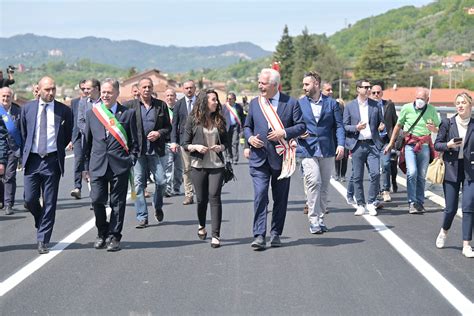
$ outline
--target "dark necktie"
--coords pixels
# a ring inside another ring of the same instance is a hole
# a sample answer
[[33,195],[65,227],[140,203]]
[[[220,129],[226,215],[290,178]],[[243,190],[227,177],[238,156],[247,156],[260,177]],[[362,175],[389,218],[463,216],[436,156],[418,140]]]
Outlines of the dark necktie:
[[43,159],[47,154],[47,109],[48,103],[46,103],[42,105],[42,110],[40,118],[39,136],[38,147],[38,153]]

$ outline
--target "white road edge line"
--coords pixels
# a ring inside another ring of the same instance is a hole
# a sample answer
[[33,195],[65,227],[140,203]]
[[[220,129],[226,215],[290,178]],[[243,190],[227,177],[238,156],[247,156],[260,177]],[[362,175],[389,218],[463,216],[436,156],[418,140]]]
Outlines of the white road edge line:
[[[81,226],[51,248],[49,253],[41,255],[29,263],[9,277],[4,281],[0,283],[0,297],[2,297],[11,290],[59,254],[65,249],[85,234],[90,230],[95,227],[95,216]],[[69,155],[65,157],[70,159],[74,155]],[[127,200],[130,199],[130,192],[127,196]],[[108,216],[110,212],[110,208],[107,208]]]
[[[377,232],[385,238],[390,245],[399,253],[420,273],[421,273],[446,300],[463,315],[474,315],[474,304],[458,290],[442,275],[424,259],[384,224],[381,220],[376,217],[368,215],[363,215],[363,218],[374,227]],[[346,188],[340,183],[332,179],[330,181],[333,187],[345,198],[347,193]],[[352,207],[356,208],[353,204]]]

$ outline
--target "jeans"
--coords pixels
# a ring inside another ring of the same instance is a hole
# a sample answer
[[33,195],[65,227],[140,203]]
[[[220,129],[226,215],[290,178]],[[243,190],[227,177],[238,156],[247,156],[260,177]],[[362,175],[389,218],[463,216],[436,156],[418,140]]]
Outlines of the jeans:
[[380,153],[380,159],[382,171],[382,176],[383,182],[382,187],[382,191],[390,191],[390,187],[391,169],[391,159],[390,161],[391,154],[390,152],[386,154],[383,153],[384,149],[382,149]]
[[147,185],[147,169],[154,175],[155,185],[155,190],[153,198],[153,204],[155,209],[162,209],[163,205],[163,196],[166,188],[165,169],[167,156],[160,157],[156,154],[152,155],[143,155],[137,159],[137,161],[134,167],[135,178],[136,198],[135,202],[136,212],[136,217],[138,221],[144,220],[148,219],[148,211],[145,197],[144,196],[144,191]]
[[408,203],[417,203],[423,205],[424,203],[425,178],[430,156],[430,149],[428,144],[423,144],[420,151],[417,153],[414,152],[414,146],[408,145],[405,146],[405,156],[407,171],[407,187]]
[[174,194],[179,194],[181,185],[183,181],[183,165],[180,151],[173,153],[170,149],[170,145],[171,144],[167,143],[165,148],[166,164],[165,174],[166,182],[166,192],[169,194],[176,193]]
[[380,180],[380,173],[379,169],[380,163],[380,150],[371,142],[364,142],[358,141],[352,152],[353,174],[355,198],[359,205],[365,205],[365,198],[363,185],[364,167],[367,163],[369,171],[369,180],[368,203],[370,204],[376,201],[376,198],[379,191]]

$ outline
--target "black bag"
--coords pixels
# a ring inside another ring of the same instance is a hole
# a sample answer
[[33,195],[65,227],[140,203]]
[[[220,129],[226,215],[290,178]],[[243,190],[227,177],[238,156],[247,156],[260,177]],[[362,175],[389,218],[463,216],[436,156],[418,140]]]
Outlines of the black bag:
[[234,174],[231,162],[230,163],[229,161],[225,163],[224,173],[224,177],[223,182],[226,183],[232,180],[236,181],[236,178]]
[[427,104],[415,121],[412,125],[407,132],[405,132],[402,130],[400,130],[394,145],[394,149],[398,151],[401,151],[405,144],[405,136],[411,132],[421,118],[425,112],[427,108]]

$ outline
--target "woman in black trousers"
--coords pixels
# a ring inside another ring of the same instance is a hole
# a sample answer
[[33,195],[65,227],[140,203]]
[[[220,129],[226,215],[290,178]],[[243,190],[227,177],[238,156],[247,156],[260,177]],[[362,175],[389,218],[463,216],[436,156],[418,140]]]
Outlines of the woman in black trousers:
[[472,238],[474,203],[474,119],[472,116],[472,97],[465,93],[461,93],[456,96],[455,103],[457,114],[449,119],[444,119],[440,125],[438,134],[434,146],[437,151],[444,152],[443,159],[445,163],[445,175],[443,183],[443,187],[446,204],[442,227],[436,240],[436,244],[437,248],[443,248],[450,228],[458,208],[459,192],[462,184],[462,224],[463,246],[462,253],[465,257],[474,258],[474,252],[469,244]]
[[191,160],[191,177],[195,190],[197,198],[197,211],[199,224],[198,231],[198,237],[203,240],[206,239],[207,233],[205,226],[206,222],[207,204],[210,202],[212,229],[212,234],[211,247],[216,248],[220,247],[220,230],[222,218],[222,211],[221,192],[223,184],[224,162],[223,153],[227,146],[227,136],[225,128],[225,120],[221,113],[222,108],[217,94],[214,90],[207,90],[199,93],[194,107],[187,119],[183,149],[190,152]]

